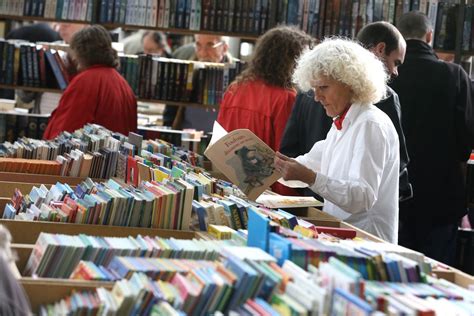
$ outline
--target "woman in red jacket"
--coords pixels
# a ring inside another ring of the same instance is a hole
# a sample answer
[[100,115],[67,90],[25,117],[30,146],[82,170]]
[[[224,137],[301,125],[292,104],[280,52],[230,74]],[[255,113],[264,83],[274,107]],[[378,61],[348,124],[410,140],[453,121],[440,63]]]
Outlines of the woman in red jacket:
[[279,151],[280,141],[295,100],[296,94],[292,81],[292,74],[295,67],[295,61],[304,48],[311,46],[313,40],[310,36],[294,27],[283,26],[274,28],[268,31],[258,39],[255,51],[246,70],[232,83],[225,94],[219,110],[218,121],[227,131],[242,128],[246,128],[252,131],[275,151]]
[[63,131],[71,132],[82,127],[87,123],[95,123],[103,126],[113,131],[127,135],[131,131],[137,131],[137,103],[134,93],[126,81],[117,71],[118,61],[117,52],[112,48],[110,34],[101,26],[95,25],[83,29],[75,34],[70,45],[72,60],[77,64],[78,74],[73,78],[61,97],[58,107],[53,111],[46,130],[43,136],[44,139],[52,139]]

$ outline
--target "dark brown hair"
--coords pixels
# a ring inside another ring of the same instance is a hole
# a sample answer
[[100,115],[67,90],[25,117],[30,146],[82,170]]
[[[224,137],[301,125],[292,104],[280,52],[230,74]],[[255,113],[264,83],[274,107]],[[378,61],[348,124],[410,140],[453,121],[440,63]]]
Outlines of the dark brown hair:
[[306,46],[312,47],[313,39],[307,34],[293,26],[279,26],[269,30],[257,39],[256,47],[247,67],[240,76],[236,77],[235,83],[241,83],[250,80],[260,79],[268,84],[284,88],[289,88],[293,87],[292,80],[292,74],[296,64],[296,60]]
[[383,21],[378,21],[369,24],[362,28],[357,35],[357,39],[365,48],[370,49],[376,46],[381,42],[385,43],[385,49],[384,53],[388,56],[395,50],[399,49],[402,36],[395,26],[387,22]]
[[76,57],[82,66],[87,67],[95,65],[103,65],[116,68],[119,65],[117,52],[112,47],[112,40],[108,31],[103,27],[99,25],[92,25],[94,26],[87,27],[81,30],[74,35],[70,45],[71,48],[74,52]]

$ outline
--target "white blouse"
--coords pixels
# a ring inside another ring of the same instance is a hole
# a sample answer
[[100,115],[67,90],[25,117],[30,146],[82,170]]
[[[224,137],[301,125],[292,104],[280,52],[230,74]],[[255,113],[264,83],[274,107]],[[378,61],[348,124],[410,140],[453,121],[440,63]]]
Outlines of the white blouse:
[[399,210],[398,206],[399,174],[399,142],[397,133],[389,117],[375,106],[354,104],[348,110],[340,131],[333,125],[326,139],[315,143],[310,152],[295,159],[317,173],[316,181],[310,188],[325,199],[324,211],[379,237],[393,243],[397,243],[398,237],[398,220]]

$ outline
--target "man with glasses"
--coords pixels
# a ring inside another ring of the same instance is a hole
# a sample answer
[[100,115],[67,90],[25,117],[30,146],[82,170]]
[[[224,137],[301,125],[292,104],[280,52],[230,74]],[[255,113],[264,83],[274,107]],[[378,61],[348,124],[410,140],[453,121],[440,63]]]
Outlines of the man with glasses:
[[[315,143],[325,138],[333,123],[333,119],[327,116],[321,104],[313,99],[315,95],[311,92],[298,94],[290,118],[287,123],[280,147],[280,152],[290,157],[295,157],[309,152]],[[386,22],[374,22],[366,26],[358,33],[357,40],[384,62],[387,72],[393,77],[398,76],[398,66],[402,64],[405,57],[406,43],[399,31],[392,25]],[[399,197],[400,201],[412,198],[412,188],[408,178],[407,166],[409,161],[404,134],[402,129],[400,116],[401,110],[398,95],[388,87],[387,97],[375,105],[387,114],[392,121],[399,137],[400,149],[400,166]],[[305,189],[303,195],[316,195],[311,190]]]
[[[180,59],[219,63],[233,63],[235,60],[228,51],[228,37],[202,34],[196,34],[194,43],[183,46],[179,48],[174,52],[173,57]],[[208,132],[212,131],[213,122],[217,119],[218,112],[214,109],[205,109],[194,107],[182,107],[166,105],[163,117],[165,126],[170,126],[174,129],[178,129],[191,128]]]

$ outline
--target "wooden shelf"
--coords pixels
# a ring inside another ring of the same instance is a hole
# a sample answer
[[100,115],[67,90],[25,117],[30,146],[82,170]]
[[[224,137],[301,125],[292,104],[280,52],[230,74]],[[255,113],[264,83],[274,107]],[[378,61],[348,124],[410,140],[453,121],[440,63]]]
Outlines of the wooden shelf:
[[36,278],[24,277],[20,279],[20,283],[25,290],[30,301],[31,306],[33,313],[38,313],[40,305],[55,303],[77,291],[92,291],[99,287],[103,287],[109,290],[111,290],[113,286],[114,282],[85,281],[77,280],[62,280],[46,278]]
[[50,114],[43,114],[29,113],[25,113],[13,110],[9,111],[0,111],[0,115],[12,115],[25,116],[32,117],[49,118],[50,116]]
[[14,243],[35,245],[38,237],[41,232],[48,233],[72,235],[86,234],[92,236],[115,237],[124,237],[133,236],[135,237],[139,235],[152,237],[157,236],[164,238],[189,239],[197,238],[195,232],[191,231],[163,229],[140,227],[129,227],[117,226],[101,225],[81,224],[56,222],[34,221],[28,221],[0,219],[0,224],[8,228],[12,235],[12,240]]
[[87,21],[75,20],[61,20],[49,18],[46,18],[38,16],[26,16],[20,15],[22,16],[10,15],[6,15],[0,14],[0,19],[5,20],[13,20],[28,21],[32,21],[53,22],[65,22],[69,23],[86,24],[91,24],[91,23]]
[[[191,102],[173,101],[169,100],[153,99],[149,99],[137,98],[137,101],[143,102],[154,103],[158,103],[162,104],[178,106],[193,107],[207,108],[212,109],[216,109],[219,107],[215,105],[208,105],[197,103]],[[58,89],[46,88],[33,87],[25,86],[10,85],[0,84],[0,88],[5,89],[13,89],[29,91],[38,92],[46,92],[62,94],[62,90]],[[23,115],[23,113],[4,113],[7,114],[12,114]]]
[[[139,25],[133,25],[113,23],[101,23],[98,21],[94,23],[100,24],[105,27],[109,29],[117,28],[121,28],[129,30],[135,30],[144,29],[161,31],[170,33],[187,35],[202,34],[206,34],[220,36],[226,36],[237,37],[242,39],[251,40],[256,40],[259,35],[248,34],[242,33],[220,32],[205,30],[194,30],[178,28],[166,28],[149,26]],[[0,15],[0,19],[13,20],[41,21],[48,22],[63,22],[68,23],[91,24],[95,24],[87,21],[69,20],[60,20],[49,18],[30,16]]]
[[0,88],[3,89],[13,89],[29,91],[36,92],[41,92],[60,93],[58,94],[62,93],[62,90],[58,89],[50,88],[38,87],[20,86],[16,85],[12,85],[0,84]]

